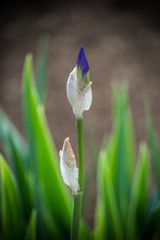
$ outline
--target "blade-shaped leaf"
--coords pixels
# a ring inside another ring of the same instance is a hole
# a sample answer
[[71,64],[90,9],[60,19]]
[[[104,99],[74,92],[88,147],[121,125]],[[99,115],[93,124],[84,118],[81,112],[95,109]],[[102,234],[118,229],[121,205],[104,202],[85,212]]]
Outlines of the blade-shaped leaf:
[[106,153],[102,151],[100,155],[100,159],[99,161],[100,167],[98,168],[100,172],[99,172],[98,176],[102,178],[101,184],[100,188],[103,189],[104,198],[102,198],[105,204],[105,221],[106,221],[105,225],[107,226],[107,230],[102,226],[104,231],[106,231],[106,233],[101,232],[101,234],[107,234],[108,238],[111,239],[116,239],[118,240],[123,239],[123,232],[121,222],[120,215],[117,203],[116,197],[112,180],[110,170]]
[[27,147],[25,142],[23,138],[19,132],[13,124],[8,118],[5,114],[1,108],[0,111],[0,143],[3,149],[5,154],[9,159],[13,166],[15,164],[16,160],[14,156],[13,154],[12,156],[11,144],[11,140],[14,145],[14,147],[19,153],[23,167],[23,168],[27,168],[27,161],[26,157]]
[[95,226],[94,235],[94,239],[99,239],[101,240],[106,239],[107,234],[106,223],[107,216],[106,215],[106,208],[105,204],[106,204],[105,198],[104,181],[102,174],[103,170],[103,165],[102,158],[105,159],[106,159],[106,151],[101,150],[100,155],[98,160],[97,169],[97,199],[95,217]]
[[21,213],[21,208],[18,190],[16,182],[12,173],[9,167],[5,161],[2,156],[0,156],[1,172],[1,212],[2,226],[4,237],[4,239],[8,240],[13,239],[22,239],[23,223],[23,219]]
[[124,230],[127,222],[129,198],[134,169],[135,150],[134,141],[133,126],[131,112],[128,103],[128,92],[127,88],[123,86],[115,85],[113,89],[113,132],[107,146],[108,158],[111,171],[110,172],[113,182],[116,196],[121,217],[123,228]]
[[30,171],[33,172],[33,170],[36,174],[36,158],[35,145],[36,139],[35,141],[35,136],[34,132],[35,132],[34,126],[34,122],[35,120],[33,114],[33,110],[32,101],[31,97],[29,93],[30,91],[30,87],[29,83],[34,81],[34,78],[31,66],[32,56],[30,55],[28,55],[25,64],[23,72],[22,92],[23,113],[24,117],[24,124],[25,130],[28,146],[28,162]]
[[14,160],[14,167],[13,165],[14,172],[16,176],[18,186],[22,201],[23,208],[24,214],[25,212],[26,219],[28,219],[30,215],[31,210],[33,205],[33,201],[31,192],[31,188],[29,180],[29,174],[23,166],[22,161],[21,155],[15,145],[12,138],[9,139],[10,143],[10,150],[12,154],[11,154]]
[[96,211],[95,220],[95,224],[94,239],[97,239],[102,240],[106,239],[106,225],[105,218],[106,220],[105,211],[105,205],[104,201],[100,198],[98,198],[97,201]]
[[62,181],[62,179],[58,165],[59,160],[57,154],[56,150],[49,131],[45,117],[44,107],[38,99],[38,97],[34,83],[32,71],[32,60],[31,56],[27,56],[24,68],[23,79],[23,85],[25,102],[27,103],[27,109],[25,115],[29,124],[28,127],[32,125],[31,129],[35,129],[32,133],[32,142],[34,138],[34,151],[36,159],[37,180],[37,184],[40,184],[40,188],[42,188],[43,196],[48,207],[51,215],[56,226],[57,231],[63,236],[67,236],[70,227],[71,211],[70,203],[68,193],[64,184]]
[[140,236],[142,236],[145,224],[146,224],[147,217],[148,193],[149,172],[148,161],[148,153],[146,144],[142,143],[140,146],[139,163],[138,161],[137,166],[134,178],[131,196],[130,201],[128,218],[127,225],[127,239],[130,240],[139,239]]
[[29,222],[27,226],[25,237],[25,240],[34,240],[38,239],[36,237],[37,233],[36,235],[37,229],[36,231],[37,225],[37,214],[36,210],[32,210],[31,216],[30,217]]
[[147,126],[147,130],[148,136],[150,147],[152,161],[154,169],[156,181],[158,186],[159,192],[160,190],[160,156],[158,148],[158,143],[157,138],[153,125],[151,114],[149,108],[150,107],[146,105],[146,114]]
[[14,126],[9,120],[2,110],[0,112],[0,139],[4,152],[12,167],[14,171],[19,188],[22,199],[22,202],[25,207],[23,208],[25,213],[25,216],[28,218],[30,214],[32,202],[30,188],[27,176],[28,174],[27,157],[26,152],[27,154],[27,149],[26,144],[24,140],[18,131]]

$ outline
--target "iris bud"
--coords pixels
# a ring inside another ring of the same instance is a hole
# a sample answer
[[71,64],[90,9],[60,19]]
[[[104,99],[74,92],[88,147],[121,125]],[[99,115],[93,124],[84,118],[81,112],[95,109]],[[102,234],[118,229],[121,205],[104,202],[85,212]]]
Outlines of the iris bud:
[[60,166],[61,174],[63,178],[64,183],[69,186],[72,191],[72,193],[77,193],[80,189],[78,181],[78,169],[76,165],[76,161],[75,156],[68,138],[66,138],[64,142],[62,150],[59,152],[60,160]]
[[84,52],[83,47],[81,47],[77,60],[76,66],[70,74],[67,83],[67,96],[69,101],[71,105],[76,118],[82,117],[82,115],[85,110],[89,110],[90,107],[92,102],[92,94],[90,78],[89,66]]

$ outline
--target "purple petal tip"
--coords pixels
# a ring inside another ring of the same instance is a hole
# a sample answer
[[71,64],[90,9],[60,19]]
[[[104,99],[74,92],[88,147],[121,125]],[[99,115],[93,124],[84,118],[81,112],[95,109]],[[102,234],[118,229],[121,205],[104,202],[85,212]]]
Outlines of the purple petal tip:
[[84,75],[87,74],[88,70],[89,72],[89,67],[86,56],[83,49],[83,46],[81,46],[78,56],[76,65],[82,70],[82,74]]

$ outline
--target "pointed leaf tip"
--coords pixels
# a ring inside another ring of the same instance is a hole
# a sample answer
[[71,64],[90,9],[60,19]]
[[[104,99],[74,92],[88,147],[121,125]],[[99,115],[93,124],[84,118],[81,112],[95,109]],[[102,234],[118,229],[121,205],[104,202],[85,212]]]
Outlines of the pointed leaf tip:
[[82,73],[82,75],[86,75],[89,70],[89,67],[87,59],[84,51],[83,46],[81,46],[78,56],[76,65],[81,69]]

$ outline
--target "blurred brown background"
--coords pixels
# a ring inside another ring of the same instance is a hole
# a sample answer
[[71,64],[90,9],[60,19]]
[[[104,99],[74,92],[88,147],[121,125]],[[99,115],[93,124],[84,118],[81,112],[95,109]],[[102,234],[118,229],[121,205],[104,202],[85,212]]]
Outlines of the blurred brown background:
[[86,216],[89,223],[93,224],[94,207],[96,198],[96,189],[95,191],[96,177],[87,142],[88,129],[93,129],[99,144],[101,144],[104,134],[111,132],[111,82],[116,81],[125,81],[129,82],[130,90],[130,100],[132,108],[137,142],[146,139],[145,117],[143,99],[144,94],[148,94],[152,107],[152,111],[155,125],[159,136],[160,110],[159,104],[160,100],[160,17],[159,19],[160,8],[155,1],[134,1],[130,2],[117,0],[113,1],[83,1],[79,2],[59,1],[55,2],[49,1],[18,1],[10,2],[9,0],[0,4],[0,105],[13,121],[20,131],[23,132],[22,114],[21,107],[21,76],[25,55],[31,51],[36,58],[39,40],[43,35],[48,35],[50,39],[49,50],[48,79],[48,89],[46,110],[48,122],[58,151],[62,146],[64,139],[69,136],[74,149],[77,155],[77,138],[75,118],[66,96],[66,84],[69,74],[75,65],[78,52],[81,45],[83,45],[89,62],[91,74],[91,80],[93,83],[93,102],[90,111],[84,113],[84,128],[86,129],[85,140],[86,166],[86,171],[88,175],[88,198]]

